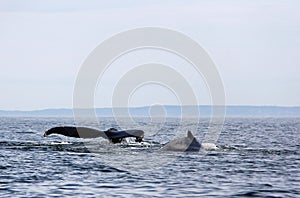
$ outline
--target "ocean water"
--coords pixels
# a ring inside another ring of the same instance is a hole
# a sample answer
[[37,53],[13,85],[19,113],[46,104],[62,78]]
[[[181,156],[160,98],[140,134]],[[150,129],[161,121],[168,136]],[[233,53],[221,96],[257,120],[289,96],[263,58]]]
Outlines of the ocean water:
[[104,129],[112,127],[121,128],[140,128],[145,130],[145,144],[139,144],[130,142],[112,145],[102,138],[90,139],[79,139],[55,135],[43,137],[44,131],[55,126],[74,125],[73,118],[2,118],[0,120],[0,197],[101,197],[105,196],[128,197],[132,196],[147,197],[238,197],[300,197],[300,118],[227,118],[217,142],[218,150],[207,150],[206,154],[195,152],[186,153],[176,152],[162,152],[158,150],[167,142],[185,134],[187,129],[191,129],[200,142],[209,128],[209,119],[191,120],[183,122],[179,119],[151,120],[143,118],[136,119],[136,124],[124,121],[121,125],[112,118],[103,118],[99,120],[99,126],[84,119],[80,125]]

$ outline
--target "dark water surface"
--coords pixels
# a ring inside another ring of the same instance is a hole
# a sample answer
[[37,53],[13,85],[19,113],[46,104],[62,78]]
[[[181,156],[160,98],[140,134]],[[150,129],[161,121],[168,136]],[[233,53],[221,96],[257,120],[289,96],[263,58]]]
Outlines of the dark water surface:
[[[225,197],[300,197],[300,118],[294,118],[227,118],[217,144],[219,150],[211,150],[205,155],[198,153],[161,152],[157,150],[165,143],[175,138],[178,130],[185,130],[197,125],[197,121],[191,120],[185,123],[179,123],[179,119],[167,119],[165,123],[160,125],[153,122],[149,125],[148,120],[138,119],[139,124],[145,131],[147,144],[139,144],[127,143],[112,145],[102,138],[92,139],[82,139],[70,138],[57,135],[43,137],[44,131],[55,126],[74,125],[72,118],[0,118],[0,197],[62,197],[66,196],[89,197],[115,196],[119,197],[138,196],[149,197],[158,196],[171,197],[188,196]],[[105,129],[119,126],[113,119],[106,118],[100,120],[100,128],[84,120],[82,125]],[[192,132],[201,140],[208,127],[208,120],[201,120],[198,129]],[[138,128],[129,124],[128,128]],[[177,129],[180,124],[183,129]]]

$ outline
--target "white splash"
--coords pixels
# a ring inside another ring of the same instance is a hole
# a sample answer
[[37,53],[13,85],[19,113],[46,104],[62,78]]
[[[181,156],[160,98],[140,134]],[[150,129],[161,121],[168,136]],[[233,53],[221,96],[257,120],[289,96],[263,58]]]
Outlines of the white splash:
[[201,148],[203,148],[205,150],[217,150],[220,148],[218,147],[213,143],[201,143]]

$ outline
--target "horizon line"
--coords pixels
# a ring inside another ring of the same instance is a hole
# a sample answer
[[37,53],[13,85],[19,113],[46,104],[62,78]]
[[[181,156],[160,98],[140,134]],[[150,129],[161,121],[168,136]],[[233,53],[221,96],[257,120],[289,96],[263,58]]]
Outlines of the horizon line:
[[[169,104],[165,105],[154,105],[138,106],[120,107],[102,107],[86,108],[75,108],[77,109],[85,110],[86,109],[109,109],[118,108],[120,109],[125,108],[123,109],[130,108],[148,108],[154,106],[159,106],[178,107],[211,107],[216,106],[216,107],[220,106],[229,107],[259,107],[264,108],[268,107],[279,108],[300,108],[300,106],[284,105],[236,105],[232,104],[228,105],[176,105]],[[25,112],[36,111],[55,110],[69,110],[76,109],[71,107],[64,108],[66,107],[56,107],[50,108],[52,107],[48,108],[32,109],[26,109],[22,110],[18,109],[0,109],[0,111],[12,111]]]

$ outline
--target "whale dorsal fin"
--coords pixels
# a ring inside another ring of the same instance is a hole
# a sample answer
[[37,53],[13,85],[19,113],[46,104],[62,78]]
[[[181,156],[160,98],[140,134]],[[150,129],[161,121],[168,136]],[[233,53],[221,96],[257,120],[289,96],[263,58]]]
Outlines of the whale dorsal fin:
[[191,139],[195,138],[193,134],[192,134],[190,130],[188,130],[187,135],[187,137]]

